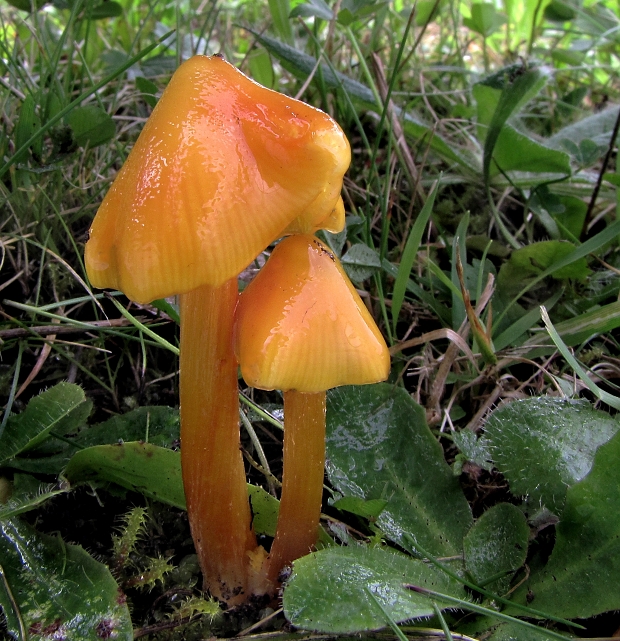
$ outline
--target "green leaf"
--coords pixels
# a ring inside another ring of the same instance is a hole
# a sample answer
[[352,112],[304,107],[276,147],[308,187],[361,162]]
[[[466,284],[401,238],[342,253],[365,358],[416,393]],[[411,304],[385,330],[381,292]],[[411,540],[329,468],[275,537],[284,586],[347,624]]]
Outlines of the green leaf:
[[291,12],[290,17],[292,18],[300,16],[303,17],[316,17],[325,20],[330,21],[334,18],[334,14],[328,4],[323,0],[311,0],[298,4]]
[[388,501],[383,499],[375,499],[366,501],[358,497],[347,496],[335,501],[332,506],[336,509],[346,511],[351,513],[373,521],[378,517],[388,504]]
[[546,309],[541,306],[541,315],[546,328],[549,335],[558,350],[567,362],[584,384],[597,398],[616,410],[620,411],[620,398],[600,387],[593,381],[565,344],[553,326]]
[[598,145],[608,147],[620,107],[614,106],[600,112],[585,118],[558,131],[546,141],[555,148],[562,149],[562,140],[569,140],[577,146],[584,140],[589,140]]
[[92,409],[92,403],[86,399],[83,391],[79,386],[68,383],[60,383],[31,400],[22,414],[11,416],[8,420],[4,430],[0,435],[0,463],[5,462],[15,456],[37,446],[47,439],[52,431],[62,435],[69,433],[84,424]]
[[590,471],[597,449],[612,438],[620,428],[620,423],[606,413],[593,409],[586,401],[574,401],[543,397],[516,401],[503,406],[492,413],[485,427],[485,433],[490,445],[496,466],[508,480],[512,492],[517,495],[529,495],[534,501],[542,503],[557,514],[561,511],[568,488],[584,478]]
[[526,559],[530,531],[524,515],[516,506],[506,503],[500,503],[485,511],[464,538],[464,551],[465,567],[476,583],[502,595],[509,587],[512,574],[522,566]]
[[252,525],[256,534],[274,537],[275,535],[279,510],[279,501],[267,492],[261,487],[248,484],[248,492],[253,516]]
[[516,113],[543,88],[547,81],[547,75],[539,69],[529,69],[519,73],[513,81],[506,84],[499,98],[497,106],[493,114],[485,140],[483,166],[484,183],[488,183],[490,172],[491,162],[496,144],[500,134],[507,120]]
[[423,26],[428,23],[431,19],[435,20],[439,14],[436,10],[437,5],[435,0],[419,0],[416,5],[416,9],[415,22],[416,26]]
[[327,426],[327,470],[331,483],[341,494],[369,500],[385,499],[389,503],[377,519],[377,525],[388,538],[409,548],[409,544],[403,537],[411,538],[434,555],[448,557],[462,552],[462,540],[472,521],[469,506],[443,455],[443,450],[427,426],[423,409],[413,401],[406,391],[388,384],[378,384],[356,387],[344,387],[331,390],[328,395]]
[[159,299],[152,301],[151,305],[157,309],[167,314],[176,324],[180,324],[180,317],[178,305],[174,305],[170,303],[164,299]]
[[[451,320],[451,313],[450,309],[438,300],[430,293],[424,290],[413,280],[409,278],[406,283],[406,287],[407,291],[420,300],[430,309],[434,312],[444,325],[449,325]],[[396,278],[398,274],[398,268],[386,259],[382,260],[382,269],[391,277]]]
[[488,128],[491,122],[501,95],[501,89],[492,84],[488,84],[482,81],[473,86],[472,91],[472,95],[476,103],[477,129],[478,139],[483,142],[487,136]]
[[505,172],[512,171],[524,171],[542,173],[556,173],[563,176],[571,175],[570,157],[567,153],[547,146],[511,126],[506,124],[502,129],[497,139],[493,154],[494,165],[490,169],[490,175],[495,175],[499,172],[495,165]]
[[[24,99],[19,112],[19,117],[14,132],[15,144],[15,148],[19,149],[26,144],[35,133],[40,126],[40,119],[36,113],[35,107],[36,107],[35,101],[32,95],[28,95]],[[16,163],[24,162],[27,158],[27,149],[25,149],[14,158]],[[37,155],[41,156],[42,146],[42,142],[39,140],[33,144],[32,149]]]
[[19,616],[31,639],[58,638],[80,641],[100,641],[105,638],[129,641],[134,637],[126,599],[106,566],[90,557],[81,547],[64,543],[60,538],[40,534],[30,527],[16,519],[0,524],[0,605],[5,612],[8,632],[17,639],[25,638],[20,629]]
[[491,471],[493,467],[491,463],[491,454],[488,445],[488,441],[482,437],[480,438],[472,431],[467,428],[452,434],[454,443],[465,458],[487,471]]
[[569,489],[566,495],[566,504],[556,531],[556,542],[551,556],[546,566],[539,572],[532,575],[515,596],[515,600],[522,603],[526,597],[531,601],[531,606],[568,618],[588,618],[607,611],[618,609],[620,602],[620,524],[618,517],[620,509],[620,473],[618,465],[620,458],[620,432],[597,451],[591,471],[584,479]]
[[129,442],[115,445],[100,445],[81,450],[72,457],[63,474],[69,482],[75,483],[93,479],[111,481],[123,487],[179,508],[185,509],[185,499],[181,476],[180,453],[143,442]]
[[[512,252],[510,259],[503,264],[498,275],[498,288],[514,291],[522,287],[526,279],[541,275],[552,267],[572,255],[576,248],[571,242],[556,240],[550,240],[533,243]],[[579,280],[586,278],[590,272],[585,257],[580,257],[549,274],[555,279],[573,278]]]
[[440,181],[438,181],[431,193],[428,197],[421,211],[418,215],[410,231],[401,259],[394,285],[392,296],[392,312],[393,326],[395,331],[407,287],[407,283],[421,242],[423,233],[432,212],[436,195]]
[[147,441],[155,445],[170,448],[178,444],[180,436],[179,410],[164,406],[144,406],[118,416],[114,416],[104,422],[80,431],[78,435],[71,439],[71,444],[56,442],[57,448],[52,452],[35,450],[29,453],[29,457],[19,457],[12,460],[10,464],[12,468],[34,473],[57,474],[65,467],[76,449],[81,449],[97,445],[114,444],[124,441]]
[[142,76],[136,76],[135,81],[136,87],[140,92],[152,95],[156,95],[158,91],[157,85],[153,82]]
[[[503,623],[497,626],[492,635],[488,637],[488,641],[551,641],[551,639],[557,639],[557,636],[553,636],[546,634],[544,629],[537,630],[525,628],[519,624],[510,622],[511,623]],[[567,635],[566,640],[571,639]]]
[[[112,482],[130,490],[139,492],[154,499],[181,509],[186,509],[181,470],[180,452],[142,442],[130,442],[122,444],[94,446],[80,451],[74,455],[65,469],[63,474],[70,483],[76,483],[92,480]],[[274,536],[279,508],[279,502],[262,488],[248,484],[248,492],[254,515],[253,525],[256,533]]]
[[386,614],[396,622],[434,615],[432,600],[405,588],[406,583],[421,586],[455,596],[464,598],[464,591],[461,585],[432,566],[387,549],[351,546],[339,548],[332,547],[301,558],[294,562],[294,572],[284,591],[283,601],[285,616],[296,627],[330,633],[350,633],[381,628],[387,625]]
[[564,22],[572,20],[576,15],[574,8],[569,3],[558,0],[551,0],[551,2],[545,7],[544,14],[545,19],[556,22]]
[[380,9],[385,6],[385,3],[379,2],[375,2],[375,0],[342,0],[341,9],[338,13],[337,19],[339,23],[344,26],[348,26],[357,21],[376,13]]
[[30,12],[33,8],[37,10],[44,6],[48,1],[48,0],[7,0],[8,4],[20,10]]
[[586,56],[584,52],[571,49],[567,49],[556,47],[551,52],[551,57],[554,62],[574,66],[582,64]]
[[263,47],[255,47],[248,55],[248,62],[252,79],[265,87],[273,89],[276,84],[276,79],[271,58],[268,52]]
[[497,12],[494,4],[490,3],[477,3],[472,3],[471,10],[471,18],[464,18],[463,23],[465,26],[486,38],[496,32],[507,20],[505,16]]
[[375,250],[362,243],[359,243],[352,246],[341,259],[342,265],[350,279],[355,282],[360,283],[369,278],[381,268],[381,261],[379,256]]
[[273,23],[273,27],[278,36],[288,43],[293,43],[293,33],[289,17],[290,12],[291,12],[289,0],[268,0],[268,4]]
[[120,4],[112,0],[104,0],[104,1],[92,8],[92,10],[87,12],[87,18],[91,20],[96,20],[117,17],[123,15],[123,9]]
[[116,127],[114,121],[108,114],[98,107],[94,106],[84,106],[73,109],[67,117],[67,121],[72,131],[74,139],[77,145],[93,147],[106,143],[112,139],[116,133]]
[[83,92],[61,110],[43,124],[39,128],[12,156],[8,158],[4,164],[0,166],[0,177],[4,176],[15,162],[15,159],[19,157],[29,145],[39,144],[44,133],[50,130],[83,101],[116,78],[147,55],[172,33],[169,32],[150,45],[146,47],[133,57],[126,59],[124,63]]
[[[555,329],[567,346],[576,346],[597,335],[604,335],[620,326],[620,302],[616,301],[556,324]],[[544,344],[553,345],[550,336],[538,333],[523,344],[533,347],[534,351],[529,353],[530,358],[537,354],[536,347]],[[549,353],[549,348],[542,348],[540,353],[545,354]]]
[[111,444],[121,440],[141,440],[163,447],[171,447],[178,444],[180,436],[179,409],[165,406],[144,406],[121,415],[115,416],[80,433],[76,440],[81,447],[102,444]]
[[24,494],[12,497],[4,504],[0,503],[0,521],[4,521],[37,508],[41,506],[46,501],[60,494],[68,492],[68,488],[64,489],[55,489],[43,490],[34,494]]
[[603,175],[603,179],[605,180],[616,187],[620,187],[620,173],[615,173],[607,172]]
[[137,76],[135,81],[137,89],[142,93],[142,97],[149,106],[153,108],[156,105],[157,101],[156,95],[158,91],[157,85],[143,76]]
[[452,300],[451,308],[452,318],[452,328],[457,332],[467,315],[457,271],[458,260],[460,259],[462,265],[467,265],[467,259],[466,240],[470,217],[469,212],[466,212],[459,222],[456,233],[452,241],[450,281],[452,285],[452,292],[451,296]]

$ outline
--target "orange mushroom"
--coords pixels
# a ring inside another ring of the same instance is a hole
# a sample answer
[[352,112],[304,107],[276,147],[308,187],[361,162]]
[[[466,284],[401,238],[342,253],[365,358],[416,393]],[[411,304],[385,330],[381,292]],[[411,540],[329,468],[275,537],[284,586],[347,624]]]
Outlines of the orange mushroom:
[[117,288],[139,303],[180,293],[181,323],[180,352],[181,456],[189,520],[206,585],[213,595],[233,606],[245,600],[258,586],[255,538],[252,531],[239,438],[237,366],[232,347],[232,321],[238,294],[236,275],[287,228],[311,230],[322,223],[337,228],[343,209],[339,194],[350,157],[348,141],[336,123],[323,112],[254,83],[221,57],[196,56],[183,64],[174,75],[94,218],[85,252],[87,272],[94,287]]
[[322,495],[325,453],[325,407],[326,389],[342,385],[374,383],[388,378],[390,363],[389,352],[380,331],[335,256],[315,236],[299,234],[288,237],[277,245],[267,263],[240,296],[235,319],[235,350],[246,384],[263,389],[281,389],[284,393],[284,462],[280,510],[275,538],[267,562],[267,577],[274,585],[283,567],[311,550],[317,539]]

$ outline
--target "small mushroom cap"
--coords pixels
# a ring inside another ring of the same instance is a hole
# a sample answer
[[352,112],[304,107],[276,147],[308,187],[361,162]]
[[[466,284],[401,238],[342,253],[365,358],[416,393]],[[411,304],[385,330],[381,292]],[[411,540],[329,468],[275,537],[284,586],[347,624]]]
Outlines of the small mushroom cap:
[[350,162],[350,147],[341,129],[329,116],[315,108],[256,84],[220,57],[196,56],[185,62],[173,76],[101,206],[93,222],[85,256],[88,275],[94,286],[120,289],[132,300],[143,302],[191,290],[201,285],[217,286],[235,276],[290,226],[310,231],[323,220],[331,221],[338,206],[343,176]]
[[281,241],[257,276],[242,293],[236,310],[235,333],[235,350],[246,384],[263,389],[294,390],[307,393],[319,392],[341,385],[372,383],[387,379],[390,366],[390,356],[382,335],[338,261],[331,251],[315,237],[310,235],[293,235]]

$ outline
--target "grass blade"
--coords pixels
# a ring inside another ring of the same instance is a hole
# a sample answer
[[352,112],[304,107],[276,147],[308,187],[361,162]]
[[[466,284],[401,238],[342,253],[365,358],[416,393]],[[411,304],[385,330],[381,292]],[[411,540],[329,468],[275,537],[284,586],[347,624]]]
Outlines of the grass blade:
[[440,178],[435,185],[410,231],[401,259],[393,289],[392,296],[392,319],[394,331],[396,331],[396,327],[399,315],[404,299],[408,281],[422,238],[423,233],[432,212],[436,195],[440,182]]
[[[494,344],[497,351],[509,346],[514,346],[517,339],[534,326],[540,319],[540,308],[533,308],[518,320],[511,325],[496,338],[493,339]],[[553,308],[564,293],[563,287],[543,304],[549,309]]]
[[4,175],[22,154],[45,133],[64,118],[68,113],[82,102],[139,61],[158,46],[174,32],[170,31],[153,43],[128,60],[93,86],[83,92],[74,100],[61,110],[44,124],[27,140],[19,147],[0,169],[0,178]]
[[620,398],[613,395],[600,388],[590,379],[585,371],[574,357],[552,324],[547,311],[544,306],[541,306],[541,315],[547,330],[558,350],[582,381],[597,398],[616,410],[620,410]]
[[487,616],[520,625],[525,628],[532,629],[543,633],[552,638],[559,639],[562,641],[572,638],[547,629],[542,629],[538,626],[523,620],[504,614],[493,609],[478,605],[474,603],[453,597],[417,586],[409,585],[405,586],[414,591],[437,599],[453,606]]

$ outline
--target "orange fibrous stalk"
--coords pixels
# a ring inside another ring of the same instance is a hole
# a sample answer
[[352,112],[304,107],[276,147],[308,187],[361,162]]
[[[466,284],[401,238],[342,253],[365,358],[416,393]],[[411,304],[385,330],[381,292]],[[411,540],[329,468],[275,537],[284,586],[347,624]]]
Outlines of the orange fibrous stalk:
[[325,392],[309,393],[284,391],[284,401],[285,425],[283,458],[284,462],[281,499],[276,535],[266,565],[267,578],[273,585],[277,585],[280,571],[296,559],[311,552],[317,541],[321,508],[325,459]]
[[202,286],[181,297],[180,402],[182,472],[190,525],[206,586],[214,596],[230,605],[236,605],[248,599],[248,556],[256,547],[247,495],[245,473],[240,446],[238,403],[237,365],[232,346],[232,319],[238,295],[236,278],[219,287]]

